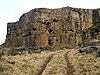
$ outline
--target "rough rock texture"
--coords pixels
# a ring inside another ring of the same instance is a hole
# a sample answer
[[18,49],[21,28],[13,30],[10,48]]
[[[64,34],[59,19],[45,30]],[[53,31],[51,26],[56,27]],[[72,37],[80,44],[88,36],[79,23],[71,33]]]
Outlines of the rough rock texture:
[[8,23],[7,26],[7,33],[5,45],[7,47],[24,47],[36,49],[44,49],[57,48],[57,49],[65,47],[67,47],[65,48],[77,46],[84,45],[84,41],[88,39],[90,40],[95,38],[96,39],[100,39],[99,36],[100,38],[100,11],[99,9],[95,10],[87,9],[81,9],[68,7],[64,7],[64,8],[55,9],[39,8],[34,9],[24,14],[20,17],[19,21],[12,23]]

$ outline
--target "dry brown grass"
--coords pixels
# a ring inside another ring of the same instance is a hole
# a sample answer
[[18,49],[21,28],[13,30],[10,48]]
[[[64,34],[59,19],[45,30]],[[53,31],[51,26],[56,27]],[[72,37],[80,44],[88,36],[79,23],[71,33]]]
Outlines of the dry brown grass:
[[72,49],[64,49],[66,50],[52,51],[54,52],[44,51],[40,53],[27,54],[27,53],[22,55],[10,56],[5,55],[1,58],[0,63],[0,75],[100,75],[100,58],[94,58],[96,57],[92,54],[82,54],[78,53],[78,50]]
[[62,51],[58,53],[54,55],[54,56],[48,64],[43,73],[41,74],[44,75],[63,75],[67,74],[67,65],[66,67],[67,63],[65,59],[64,54],[65,54],[63,50],[63,53]]
[[92,54],[81,54],[77,52],[79,51],[71,50],[70,51],[67,56],[69,60],[69,61],[75,70],[76,71],[72,74],[77,75],[100,75],[100,58],[94,58],[96,57]]

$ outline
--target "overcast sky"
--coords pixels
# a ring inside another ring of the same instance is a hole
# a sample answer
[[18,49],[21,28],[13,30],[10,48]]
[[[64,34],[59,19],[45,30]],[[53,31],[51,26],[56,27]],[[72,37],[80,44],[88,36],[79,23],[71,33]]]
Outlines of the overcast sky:
[[42,7],[49,8],[59,8],[68,6],[73,7],[84,8],[91,9],[100,8],[100,0],[0,0],[0,44],[4,43],[6,37],[7,27],[7,23],[9,22],[13,22],[18,21],[20,16],[24,13],[30,11],[31,9],[38,8],[44,8]]

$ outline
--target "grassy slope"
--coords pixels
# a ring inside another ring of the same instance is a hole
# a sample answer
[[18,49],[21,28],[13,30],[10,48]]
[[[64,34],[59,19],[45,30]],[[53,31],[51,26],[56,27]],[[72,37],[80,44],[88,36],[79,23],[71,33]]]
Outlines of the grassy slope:
[[100,58],[94,58],[96,57],[92,54],[82,54],[78,53],[78,51],[74,49],[64,49],[66,50],[53,51],[55,52],[44,51],[40,53],[27,54],[12,56],[8,56],[4,55],[0,61],[0,75],[100,75]]

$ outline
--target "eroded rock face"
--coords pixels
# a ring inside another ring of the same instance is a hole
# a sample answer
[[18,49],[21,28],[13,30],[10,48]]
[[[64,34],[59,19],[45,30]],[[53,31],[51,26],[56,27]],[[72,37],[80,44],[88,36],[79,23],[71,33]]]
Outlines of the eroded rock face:
[[56,9],[52,9],[40,8],[34,9],[29,12],[24,14],[20,17],[19,21],[12,23],[8,23],[7,26],[7,33],[5,45],[8,47],[20,47],[20,46],[29,48],[29,47],[38,49],[51,47],[52,48],[59,48],[71,46],[81,45],[85,39],[91,38],[91,34],[89,31],[87,34],[86,30],[87,30],[96,23],[100,22],[100,14],[98,10],[82,9],[73,8],[69,7],[63,7],[65,8]]

